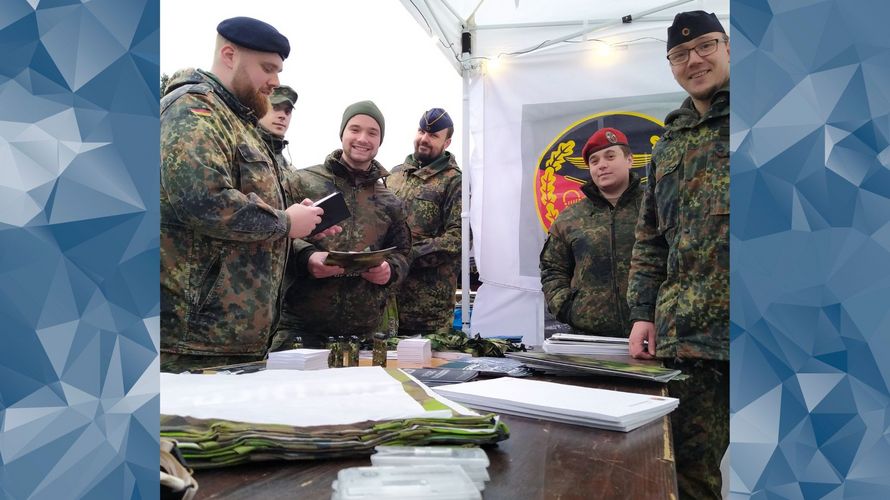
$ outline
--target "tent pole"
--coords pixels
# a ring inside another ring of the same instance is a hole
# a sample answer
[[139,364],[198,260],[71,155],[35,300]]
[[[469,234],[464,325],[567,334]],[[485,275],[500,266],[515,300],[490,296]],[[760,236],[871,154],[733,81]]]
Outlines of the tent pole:
[[470,192],[471,188],[469,163],[470,155],[470,129],[469,80],[471,71],[468,60],[471,54],[464,52],[461,56],[462,96],[462,125],[461,129],[462,145],[462,160],[461,164],[462,174],[462,192],[461,229],[462,239],[461,262],[461,329],[468,337],[470,334],[471,308],[470,303],[471,285],[469,260],[470,262]]

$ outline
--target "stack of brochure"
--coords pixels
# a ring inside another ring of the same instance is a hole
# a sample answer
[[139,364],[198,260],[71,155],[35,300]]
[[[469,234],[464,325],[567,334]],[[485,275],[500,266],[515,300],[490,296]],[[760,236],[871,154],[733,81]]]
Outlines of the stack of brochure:
[[524,352],[505,353],[508,358],[519,361],[527,367],[558,375],[583,375],[587,374],[633,378],[665,383],[681,374],[681,370],[665,368],[651,362],[635,361],[631,363],[610,359],[599,359],[588,356],[579,356]]
[[461,466],[480,492],[484,490],[485,484],[490,478],[487,468],[490,462],[484,450],[480,448],[466,448],[435,446],[414,447],[410,446],[377,446],[375,449],[376,453],[370,457],[373,466],[401,466],[405,467],[439,465],[452,465]]
[[253,461],[274,460],[315,459],[369,454],[377,445],[394,444],[415,446],[432,444],[475,445],[492,444],[507,438],[508,430],[495,414],[481,415],[439,395],[398,369],[385,369],[378,367],[349,367],[312,371],[267,370],[241,375],[160,374],[161,436],[175,440],[190,467],[198,469],[226,466]]
[[478,409],[611,430],[627,432],[668,414],[679,405],[679,400],[674,398],[599,389],[517,378],[504,377],[433,388],[436,392],[450,399]]
[[431,341],[429,339],[413,338],[409,338],[400,340],[397,347],[397,357],[401,366],[409,364],[423,366],[429,366],[432,359]]
[[447,385],[471,381],[479,375],[479,371],[454,368],[440,368],[402,368],[402,371],[410,375],[428,387],[432,387],[440,385]]
[[543,345],[543,349],[546,353],[553,354],[576,354],[599,355],[603,354],[612,355],[627,355],[629,351],[628,338],[607,337],[566,333],[556,333],[544,341]]
[[525,377],[533,374],[532,370],[524,366],[523,362],[518,360],[500,357],[473,357],[464,360],[452,361],[441,365],[437,368],[443,368],[467,370],[473,371],[484,377],[495,377],[504,376]]
[[328,363],[329,349],[309,349],[301,348],[275,352],[270,353],[265,367],[270,370],[275,369],[309,370],[328,369]]

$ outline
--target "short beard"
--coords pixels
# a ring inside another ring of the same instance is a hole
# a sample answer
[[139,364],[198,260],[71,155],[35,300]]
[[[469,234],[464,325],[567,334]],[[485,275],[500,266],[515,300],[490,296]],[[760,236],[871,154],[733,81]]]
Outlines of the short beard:
[[441,149],[437,154],[433,155],[434,151],[429,154],[424,154],[419,152],[416,147],[414,154],[414,158],[419,164],[426,165],[430,163],[440,156],[443,152]]
[[233,79],[232,86],[233,86],[232,93],[242,104],[252,110],[258,120],[270,111],[271,105],[268,96],[264,95],[257,89],[252,89],[247,79],[246,75],[243,71],[237,70]]

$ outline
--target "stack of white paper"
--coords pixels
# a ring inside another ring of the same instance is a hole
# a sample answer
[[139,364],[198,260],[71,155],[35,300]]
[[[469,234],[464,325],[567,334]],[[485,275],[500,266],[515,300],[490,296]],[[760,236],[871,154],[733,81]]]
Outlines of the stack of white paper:
[[603,354],[610,355],[628,355],[628,338],[608,337],[589,335],[558,333],[543,342],[543,351],[549,354],[564,354],[599,355]]
[[627,432],[668,414],[679,405],[679,400],[674,398],[598,389],[508,377],[435,387],[433,390],[454,401],[479,409],[612,430]]
[[428,339],[411,338],[400,340],[397,347],[397,356],[401,367],[407,364],[416,364],[422,366],[428,366],[431,364],[432,356],[431,341]]
[[463,415],[476,415],[472,411],[441,397],[424,387],[435,398],[451,410],[427,410],[405,391],[402,383],[380,367],[349,367],[317,371],[295,371],[267,370],[255,373],[239,375],[160,374],[160,414],[265,424],[280,424],[303,427],[410,418],[450,418],[453,411]]
[[329,349],[309,349],[301,348],[275,352],[270,352],[266,365],[267,370],[268,369],[316,370],[328,368],[328,363]]

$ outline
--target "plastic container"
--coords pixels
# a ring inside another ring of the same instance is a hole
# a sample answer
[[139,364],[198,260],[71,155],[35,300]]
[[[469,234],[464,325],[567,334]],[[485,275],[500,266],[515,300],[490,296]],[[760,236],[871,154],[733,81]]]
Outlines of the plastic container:
[[480,448],[470,448],[431,446],[417,447],[395,446],[377,446],[375,449],[376,453],[371,456],[371,464],[377,466],[410,466],[433,465],[457,465],[462,467],[470,478],[480,490],[484,489],[484,482],[490,479],[487,469],[490,462],[484,450]]
[[333,484],[332,500],[481,500],[481,494],[462,468],[455,465],[403,466],[354,467],[341,470]]

